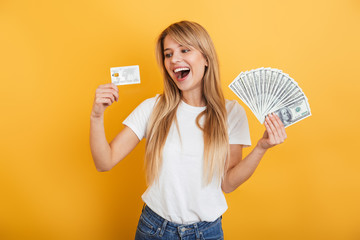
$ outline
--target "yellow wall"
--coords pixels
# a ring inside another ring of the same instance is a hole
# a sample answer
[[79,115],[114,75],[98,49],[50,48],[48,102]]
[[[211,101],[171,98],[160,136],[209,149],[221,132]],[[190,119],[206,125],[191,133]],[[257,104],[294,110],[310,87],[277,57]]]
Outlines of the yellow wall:
[[[208,30],[213,39],[220,59],[223,86],[227,99],[237,99],[227,86],[241,71],[262,67],[272,67],[282,69],[297,81],[308,97],[313,116],[287,128],[288,138],[285,143],[268,152],[252,178],[227,197],[229,208],[223,217],[223,226],[226,239],[360,239],[360,213],[359,108],[360,2],[355,0],[253,1],[214,1],[210,0],[158,1],[135,0],[75,1],[27,1],[1,0],[0,5],[0,109],[1,115],[0,136],[0,239],[133,239],[142,204],[141,195],[146,190],[143,166],[144,141],[111,172],[101,173],[97,172],[92,161],[89,145],[89,119],[96,86],[110,82],[109,67],[132,65],[140,65],[141,85],[119,86],[120,101],[106,110],[105,117],[106,134],[109,141],[122,129],[122,121],[141,101],[162,91],[162,81],[154,56],[155,39],[162,29],[176,21],[184,19],[197,21]],[[248,115],[253,145],[262,134],[264,128],[241,101]]]

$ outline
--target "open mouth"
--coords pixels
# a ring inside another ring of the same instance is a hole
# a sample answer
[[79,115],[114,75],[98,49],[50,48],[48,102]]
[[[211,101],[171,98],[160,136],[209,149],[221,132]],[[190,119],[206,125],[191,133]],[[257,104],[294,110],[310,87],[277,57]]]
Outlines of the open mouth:
[[179,80],[183,80],[187,77],[190,72],[190,69],[186,67],[182,68],[178,68],[174,70],[175,75],[178,81]]

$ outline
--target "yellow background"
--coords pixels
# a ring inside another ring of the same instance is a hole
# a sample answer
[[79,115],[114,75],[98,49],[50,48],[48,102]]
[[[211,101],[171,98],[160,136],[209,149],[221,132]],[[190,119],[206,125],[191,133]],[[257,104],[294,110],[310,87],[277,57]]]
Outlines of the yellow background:
[[[226,86],[241,72],[260,67],[271,67],[281,69],[295,79],[308,97],[313,116],[287,128],[288,138],[285,143],[270,150],[263,159],[254,175],[234,192],[226,195],[229,207],[222,220],[226,239],[360,239],[360,209],[359,110],[360,2],[356,0],[252,1],[214,1],[208,0],[160,1],[117,0],[95,1],[33,1],[0,0],[0,107],[1,115],[0,134],[1,138],[0,165],[0,239],[133,239],[142,206],[141,194],[146,190],[143,166],[144,140],[133,152],[111,171],[104,173],[97,172],[92,161],[89,145],[89,118],[96,88],[101,84],[110,82],[110,67],[140,65],[141,85],[119,86],[120,100],[105,111],[105,129],[109,142],[122,128],[122,121],[140,102],[162,91],[162,79],[154,55],[155,40],[161,30],[173,22],[185,19],[199,22],[209,31],[219,55],[223,88],[227,99],[238,99]],[[253,147],[261,136],[264,128],[245,105],[239,100],[247,111]],[[252,147],[245,150],[247,154]]]

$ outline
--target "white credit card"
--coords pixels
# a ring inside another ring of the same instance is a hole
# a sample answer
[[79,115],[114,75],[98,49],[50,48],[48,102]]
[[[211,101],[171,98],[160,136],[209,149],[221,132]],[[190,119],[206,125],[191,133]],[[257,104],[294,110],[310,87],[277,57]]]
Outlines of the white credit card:
[[116,85],[118,85],[139,84],[140,82],[140,75],[139,68],[140,67],[138,65],[130,66],[116,67],[110,68],[111,76],[111,81]]

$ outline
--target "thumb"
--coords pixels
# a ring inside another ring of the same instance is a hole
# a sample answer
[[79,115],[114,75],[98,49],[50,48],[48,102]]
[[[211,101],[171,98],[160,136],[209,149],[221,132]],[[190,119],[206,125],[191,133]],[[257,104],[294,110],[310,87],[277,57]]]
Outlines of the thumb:
[[263,136],[263,138],[267,139],[269,136],[267,130],[265,130]]

